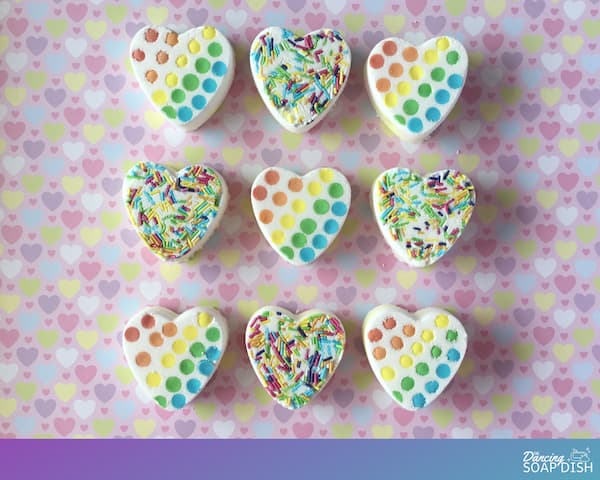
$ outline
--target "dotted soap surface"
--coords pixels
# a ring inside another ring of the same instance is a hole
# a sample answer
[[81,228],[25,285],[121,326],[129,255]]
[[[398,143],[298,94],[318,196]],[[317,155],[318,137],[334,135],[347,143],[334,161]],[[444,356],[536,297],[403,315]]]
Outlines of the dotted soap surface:
[[363,325],[363,341],[368,360],[375,375],[385,390],[399,405],[408,410],[416,410],[426,407],[438,397],[453,378],[464,358],[467,346],[467,334],[459,320],[447,312],[436,308],[427,308],[419,311],[412,315],[397,307],[390,305],[382,305],[370,311],[365,318]]

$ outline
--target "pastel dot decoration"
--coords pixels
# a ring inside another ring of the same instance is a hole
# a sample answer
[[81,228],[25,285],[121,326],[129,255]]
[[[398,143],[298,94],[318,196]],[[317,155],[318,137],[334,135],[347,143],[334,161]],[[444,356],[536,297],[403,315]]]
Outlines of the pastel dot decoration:
[[160,307],[146,307],[130,319],[123,331],[123,348],[128,365],[141,388],[162,408],[169,410],[179,410],[193,400],[205,387],[217,370],[228,342],[228,329],[226,320],[220,313],[210,308],[200,307],[193,308],[178,315],[170,310]]
[[131,66],[140,86],[152,103],[172,122],[185,130],[190,131],[199,127],[208,120],[224,100],[233,80],[235,68],[235,59],[232,47],[226,37],[215,28],[207,25],[198,27],[179,33],[161,26],[152,25],[141,28],[132,39],[130,46]]
[[345,176],[337,170],[330,168],[317,169],[300,176],[288,170],[276,167],[264,169],[256,178],[251,188],[251,199],[253,211],[260,229],[267,241],[282,258],[295,265],[304,265],[315,261],[333,242],[339,233],[349,212],[351,199],[351,187]]
[[468,65],[468,55],[462,44],[456,39],[449,37],[435,37],[418,46],[414,46],[399,38],[391,37],[381,41],[371,50],[365,65],[365,76],[370,100],[381,119],[395,135],[408,142],[419,142],[426,138],[444,121],[455,105],[461,93],[467,77]]
[[350,70],[351,62],[351,50],[339,31],[328,29],[317,30],[300,37],[289,30],[276,27],[269,27],[259,33],[250,46],[250,67],[258,92],[273,117],[287,130],[298,133],[307,131],[319,123],[333,106],[344,90]]
[[284,407],[293,410],[306,406],[326,385],[332,377],[342,359],[346,341],[346,335],[342,322],[333,314],[325,311],[311,310],[295,315],[284,309],[274,306],[265,306],[257,311],[251,316],[246,328],[245,343],[250,362],[261,384],[272,398]]
[[447,311],[432,307],[423,309],[411,314],[393,305],[380,305],[368,312],[363,323],[363,341],[365,350],[371,369],[386,392],[404,409],[414,411],[428,406],[440,395],[449,384],[457,372],[466,354],[468,339],[467,334],[461,322]]
[[404,168],[393,168],[382,173],[374,181],[371,192],[371,203],[377,225],[398,259],[413,267],[423,267],[433,264],[445,255],[461,236],[471,218],[476,202],[475,188],[467,176],[455,170],[450,169],[437,171],[422,177],[414,171]]
[[149,249],[160,259],[168,261],[181,261],[189,258],[203,246],[218,226],[227,207],[229,195],[225,181],[219,173],[211,168],[200,165],[191,165],[175,173],[167,167],[150,162],[139,162],[128,171],[123,182],[123,200],[131,222],[139,235]]

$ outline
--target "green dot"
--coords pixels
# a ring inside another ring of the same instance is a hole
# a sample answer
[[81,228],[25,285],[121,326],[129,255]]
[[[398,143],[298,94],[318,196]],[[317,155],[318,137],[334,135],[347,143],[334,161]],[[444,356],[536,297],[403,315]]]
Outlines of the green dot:
[[404,102],[403,108],[404,112],[408,115],[414,115],[418,110],[418,103],[414,100],[411,99]]
[[316,229],[317,225],[315,221],[311,219],[305,219],[300,222],[300,227],[302,231],[303,232],[308,235],[312,234]]
[[211,65],[210,61],[205,58],[199,58],[195,63],[195,67],[197,72],[203,74],[208,72],[211,66]]
[[421,97],[428,97],[431,93],[432,89],[430,85],[426,83],[422,84],[421,84],[418,89],[418,92]]
[[213,42],[208,46],[208,51],[209,55],[213,57],[217,57],[221,55],[222,51],[222,47],[219,43]]
[[167,401],[165,397],[163,396],[157,396],[153,398],[161,407],[165,408],[167,404]]
[[442,81],[445,76],[445,70],[439,67],[435,67],[431,72],[431,78],[436,81]]
[[402,394],[399,391],[395,390],[392,392],[394,397],[397,401],[402,402],[403,400]]
[[283,253],[288,259],[292,260],[294,256],[294,251],[291,247],[287,246],[280,248],[281,253]]
[[415,383],[412,377],[404,377],[401,381],[401,385],[402,389],[406,391],[410,391],[414,386]]
[[162,108],[163,113],[169,118],[173,119],[176,117],[176,113],[175,109],[171,106],[166,106]]
[[422,363],[418,363],[415,368],[417,373],[418,374],[422,376],[427,375],[429,372],[429,367],[426,363],[420,362]]
[[395,115],[394,117],[398,122],[401,125],[405,125],[406,123],[405,117],[401,115]]
[[338,198],[342,196],[344,192],[344,189],[342,185],[336,182],[331,184],[328,190],[329,194],[332,198]]
[[179,367],[181,372],[182,373],[187,375],[193,372],[194,368],[194,364],[191,360],[187,359],[186,359],[181,362],[180,363]]
[[212,327],[206,330],[206,337],[209,341],[214,342],[218,341],[221,337],[221,333],[219,329],[215,327]]
[[205,346],[200,342],[196,342],[192,344],[190,348],[190,352],[193,357],[198,358],[202,356],[204,354],[205,350]]
[[449,51],[446,57],[448,64],[453,65],[457,63],[459,59],[459,57],[458,52],[454,51]]
[[297,248],[301,248],[305,246],[307,242],[306,236],[301,233],[297,233],[292,236],[292,242],[293,246]]
[[457,331],[453,330],[448,330],[446,335],[446,339],[449,341],[453,342],[457,340],[458,335]]
[[313,206],[314,210],[317,214],[326,214],[329,209],[329,204],[326,200],[320,199],[315,201]]
[[442,350],[437,346],[433,346],[431,349],[431,354],[433,358],[438,358],[441,354]]
[[179,103],[183,102],[184,101],[186,96],[184,91],[180,89],[176,89],[172,91],[171,97],[174,102]]
[[199,80],[197,76],[193,74],[186,74],[183,78],[182,83],[185,89],[189,91],[192,91],[198,88],[199,84]]
[[181,380],[177,377],[169,377],[166,381],[166,387],[169,392],[178,392],[181,388]]

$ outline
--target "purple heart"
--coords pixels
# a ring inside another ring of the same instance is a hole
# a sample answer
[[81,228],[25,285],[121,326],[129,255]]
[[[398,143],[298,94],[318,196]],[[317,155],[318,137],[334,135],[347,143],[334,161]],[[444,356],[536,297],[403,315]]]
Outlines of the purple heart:
[[596,254],[600,256],[600,242],[597,242],[594,247]]
[[117,294],[120,287],[120,282],[117,280],[105,281],[107,280],[103,280],[99,282],[99,288],[101,292],[105,298],[110,299]]
[[594,345],[592,348],[592,352],[595,358],[599,363],[600,361],[600,345]]
[[125,126],[123,130],[124,135],[128,142],[135,145],[141,140],[143,136],[145,131],[142,126],[133,127],[129,126]]
[[591,209],[595,204],[597,200],[598,196],[597,192],[587,192],[581,191],[577,193],[576,197],[581,206],[586,209]]
[[435,276],[437,283],[445,290],[449,289],[455,283],[456,279],[456,274],[453,272],[446,272],[438,271]]
[[276,418],[282,423],[286,423],[292,416],[294,412],[291,410],[287,409],[282,406],[278,404],[276,404],[273,409],[273,412]]
[[514,269],[516,265],[515,259],[511,257],[497,257],[494,261],[495,266],[498,271],[505,276],[511,273]]
[[128,22],[125,27],[127,34],[131,37],[133,37],[139,30],[145,26],[146,26],[144,23],[140,22],[141,23]]
[[376,246],[378,242],[377,237],[373,236],[367,236],[359,235],[357,238],[357,244],[359,248],[362,252],[366,254],[372,251]]
[[44,92],[44,96],[46,100],[51,106],[56,107],[60,105],[64,100],[66,96],[66,91],[63,89],[59,89],[47,88]]
[[511,70],[515,70],[521,64],[523,59],[523,55],[519,52],[504,52],[501,57],[503,63],[507,69]]
[[279,256],[275,251],[258,251],[258,258],[262,266],[268,269],[272,267],[278,262]]
[[526,327],[533,320],[535,316],[535,311],[532,309],[524,309],[518,308],[514,310],[513,315],[515,319],[522,327]]
[[207,283],[211,283],[215,281],[219,275],[221,271],[220,265],[207,266],[209,265],[201,265],[199,270],[201,275]]
[[201,9],[189,8],[187,11],[187,16],[189,20],[192,25],[199,26],[203,25],[208,17],[208,11],[202,7]]
[[434,431],[432,427],[428,426],[429,427],[425,427],[415,426],[413,429],[413,434],[415,438],[420,439],[428,439],[433,438]]
[[356,288],[352,286],[346,287],[341,286],[336,289],[336,294],[338,298],[344,305],[348,305],[353,301],[356,296],[357,292]]
[[384,38],[384,35],[382,31],[374,31],[368,30],[363,33],[363,40],[367,47],[372,48]]
[[513,372],[514,364],[512,360],[508,359],[509,360],[495,360],[493,363],[493,368],[496,373],[502,378],[506,378]]
[[47,45],[47,39],[44,37],[33,37],[29,36],[26,41],[26,44],[31,53],[38,55],[44,51]]
[[192,420],[185,421],[183,420],[177,420],[175,423],[175,429],[178,434],[183,438],[188,438],[193,432],[196,426],[196,422]]
[[521,430],[523,430],[527,428],[533,419],[533,415],[529,412],[524,412],[514,411],[511,416],[513,422],[515,426]]
[[525,11],[533,18],[537,18],[543,11],[545,7],[545,0],[525,0],[524,7]]
[[278,304],[281,308],[284,308],[293,313],[298,313],[299,309],[298,308],[298,303],[294,301],[285,300],[278,302]]
[[40,140],[36,141],[26,140],[23,145],[25,152],[30,159],[35,159],[41,155],[45,147],[44,142]]
[[56,403],[54,399],[48,399],[46,400],[39,398],[33,403],[39,415],[45,418],[49,417],[54,411],[56,407]]
[[508,174],[512,172],[517,166],[519,162],[518,156],[514,155],[507,156],[505,155],[500,155],[498,158],[498,163],[504,172]]
[[353,401],[354,397],[354,392],[350,389],[335,389],[333,392],[333,399],[340,407],[345,408]]
[[57,209],[61,204],[63,200],[64,196],[61,192],[44,192],[42,195],[42,201],[47,208],[53,211]]
[[105,84],[109,90],[113,93],[117,93],[124,86],[125,82],[125,77],[122,75],[117,75],[107,74],[104,78]]
[[446,22],[445,16],[439,16],[435,17],[431,16],[427,16],[425,20],[426,25],[432,34],[436,35],[444,29]]
[[282,149],[262,149],[261,155],[264,161],[268,166],[272,166],[276,165],[280,161],[282,154]]
[[286,0],[286,2],[290,10],[291,10],[295,13],[298,13],[305,5],[305,0]]
[[130,229],[124,229],[126,230],[121,230],[120,234],[122,239],[125,243],[126,244],[131,247],[135,245],[139,242],[139,237],[135,231],[136,230]]
[[600,88],[595,88],[591,89],[587,88],[583,88],[580,93],[581,98],[584,103],[588,106],[592,106],[600,100]]
[[20,251],[23,256],[29,263],[33,263],[40,255],[43,247],[39,244],[24,244],[20,246]]
[[527,206],[519,205],[516,209],[516,213],[517,217],[522,222],[526,224],[530,223],[534,220],[537,215],[538,211],[537,207],[533,206]]
[[579,293],[575,295],[574,300],[575,304],[582,312],[587,313],[593,306],[595,302],[595,296],[592,294],[579,294]]
[[524,119],[528,121],[532,121],[535,120],[541,111],[541,106],[538,104],[532,104],[522,103],[519,108],[519,110]]
[[57,295],[48,296],[46,295],[41,295],[38,299],[38,303],[42,309],[47,315],[55,311],[61,301]]
[[114,395],[116,391],[116,387],[112,384],[96,384],[94,388],[95,393],[97,398],[104,403],[108,402]]
[[359,137],[359,142],[367,152],[372,152],[376,149],[380,142],[380,136],[376,134],[371,135],[365,134],[361,134]]
[[122,185],[122,179],[118,178],[109,178],[107,177],[102,180],[102,185],[104,189],[109,195],[113,196],[120,192]]
[[584,415],[592,406],[592,398],[588,396],[589,397],[581,397],[575,396],[571,402],[573,407],[580,415]]
[[32,365],[37,358],[38,354],[38,350],[34,347],[28,348],[21,347],[17,349],[17,356],[20,362],[26,366]]

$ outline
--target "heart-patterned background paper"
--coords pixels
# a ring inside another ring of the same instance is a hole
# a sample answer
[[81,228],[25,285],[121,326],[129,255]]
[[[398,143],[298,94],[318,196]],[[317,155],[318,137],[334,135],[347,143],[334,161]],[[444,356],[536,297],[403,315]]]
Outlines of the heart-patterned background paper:
[[[474,1],[372,0],[360,5],[342,0],[281,0],[278,7],[259,1],[161,2],[10,2],[0,1],[0,210],[0,434],[17,436],[256,437],[546,437],[600,435],[599,326],[598,140],[599,70],[600,4],[575,0]],[[217,24],[236,49],[238,70],[229,97],[200,133],[182,133],[150,105],[127,69],[129,40],[142,25],[149,24]],[[161,305],[179,312],[199,302],[215,305],[230,322],[230,343],[216,376],[193,404],[174,414],[163,413],[139,392],[125,364],[119,340],[125,321],[146,305]],[[382,38],[399,35],[414,44],[444,33],[459,39],[471,53],[469,75],[457,109],[425,144],[406,146],[384,130],[365,93],[362,70],[369,50]],[[366,312],[379,303],[393,303],[413,310],[434,304],[454,312],[469,333],[469,349],[461,369],[441,398],[417,414],[402,410],[381,390],[366,361],[359,328]],[[305,135],[288,134],[270,117],[253,85],[247,60],[250,42],[268,24],[308,31],[327,26],[343,31],[354,56],[348,87],[323,123]],[[230,186],[231,202],[226,219],[193,263],[165,264],[150,254],[134,232],[121,203],[121,184],[128,167],[141,159],[179,166],[203,162],[221,172]],[[379,173],[400,164],[424,173],[450,167],[466,172],[478,190],[477,207],[465,234],[446,257],[427,269],[410,269],[397,262],[377,230],[368,201],[371,183]],[[242,341],[248,316],[265,304],[278,304],[296,312],[314,307],[326,308],[345,320],[347,343],[342,364],[325,390],[307,407],[293,413],[273,403],[254,377]],[[275,165],[301,172],[330,165],[347,175],[354,191],[353,209],[335,245],[315,263],[302,268],[289,265],[262,240],[250,207],[250,185],[259,171]]]

